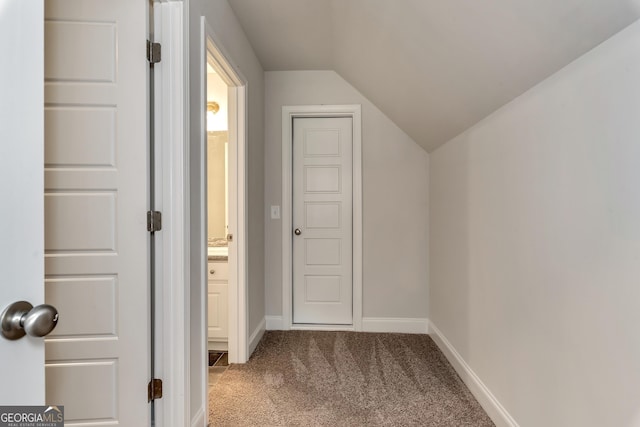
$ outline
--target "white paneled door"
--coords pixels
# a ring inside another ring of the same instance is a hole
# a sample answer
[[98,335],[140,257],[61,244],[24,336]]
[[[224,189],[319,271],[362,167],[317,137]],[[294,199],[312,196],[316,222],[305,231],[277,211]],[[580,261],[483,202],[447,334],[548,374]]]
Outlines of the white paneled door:
[[352,232],[353,227],[352,210],[352,188],[353,126],[351,117],[293,118],[293,228],[292,232],[293,248],[293,324],[304,324],[351,325],[353,321]]
[[146,426],[151,422],[146,390],[149,377],[148,237],[146,227],[147,186],[147,99],[146,26],[147,2],[126,0],[0,0],[0,43],[4,64],[0,69],[1,117],[0,142],[2,205],[0,224],[2,237],[0,262],[5,282],[0,285],[0,310],[15,300],[24,299],[36,304],[46,302],[57,307],[60,317],[57,327],[46,339],[26,337],[14,342],[0,338],[0,376],[5,387],[0,393],[0,404],[64,404],[66,425],[98,426]]
[[138,0],[45,0],[45,301],[59,308],[59,325],[46,340],[46,402],[65,405],[66,422],[89,426],[108,425],[149,426],[149,408],[146,391],[149,374],[148,234],[146,228],[146,213],[148,201],[147,140],[147,95],[146,28],[147,2]]

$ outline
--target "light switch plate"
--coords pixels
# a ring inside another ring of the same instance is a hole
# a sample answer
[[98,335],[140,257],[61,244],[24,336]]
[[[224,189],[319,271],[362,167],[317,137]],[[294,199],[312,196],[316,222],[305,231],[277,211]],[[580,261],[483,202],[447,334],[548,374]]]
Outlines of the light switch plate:
[[280,206],[271,206],[271,219],[280,219]]

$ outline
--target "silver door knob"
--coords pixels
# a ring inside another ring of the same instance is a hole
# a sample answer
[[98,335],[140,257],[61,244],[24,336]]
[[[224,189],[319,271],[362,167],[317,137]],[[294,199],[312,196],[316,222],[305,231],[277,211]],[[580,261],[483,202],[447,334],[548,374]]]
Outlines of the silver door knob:
[[36,337],[42,337],[47,335],[56,327],[59,317],[58,313],[56,308],[48,304],[44,304],[34,307],[28,301],[18,301],[8,306],[0,315],[0,325],[2,334],[6,339],[15,340],[22,338],[26,334]]
[[297,227],[294,231],[294,234],[297,235],[301,235],[302,233],[302,231],[298,228]]

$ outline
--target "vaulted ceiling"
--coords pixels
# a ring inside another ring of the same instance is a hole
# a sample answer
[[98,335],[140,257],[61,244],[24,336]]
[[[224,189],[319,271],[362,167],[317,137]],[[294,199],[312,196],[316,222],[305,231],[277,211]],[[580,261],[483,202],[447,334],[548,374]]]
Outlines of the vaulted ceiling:
[[309,0],[229,0],[265,70],[334,70],[360,91],[426,150],[431,151],[463,131],[636,20],[640,17],[640,0]]

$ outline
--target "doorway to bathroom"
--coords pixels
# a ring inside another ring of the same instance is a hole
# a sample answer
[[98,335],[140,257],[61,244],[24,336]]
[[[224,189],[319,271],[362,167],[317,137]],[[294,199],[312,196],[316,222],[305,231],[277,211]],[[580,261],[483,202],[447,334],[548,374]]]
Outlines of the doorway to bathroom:
[[228,174],[229,170],[228,163],[229,154],[228,87],[214,67],[215,62],[208,57],[207,64],[207,111],[206,115],[207,181],[207,321],[208,379],[210,388],[228,365],[229,315],[229,245],[233,240],[233,235],[230,231],[228,209],[230,192]]
[[214,359],[220,359],[213,354],[226,354],[229,350],[229,243],[234,239],[229,227],[229,119],[228,87],[214,67],[212,58],[207,57],[207,113],[206,117],[207,129],[207,321],[207,348],[209,352],[209,367]]
[[244,363],[248,357],[246,270],[246,222],[245,218],[246,182],[246,80],[219,47],[215,34],[203,20],[203,89],[202,100],[206,126],[202,143],[202,191],[200,195],[204,208],[201,214],[202,228],[207,248],[207,256],[202,262],[203,273],[204,339],[209,356],[205,365],[206,377],[215,380],[216,376],[209,376],[213,364],[218,367],[231,363]]

